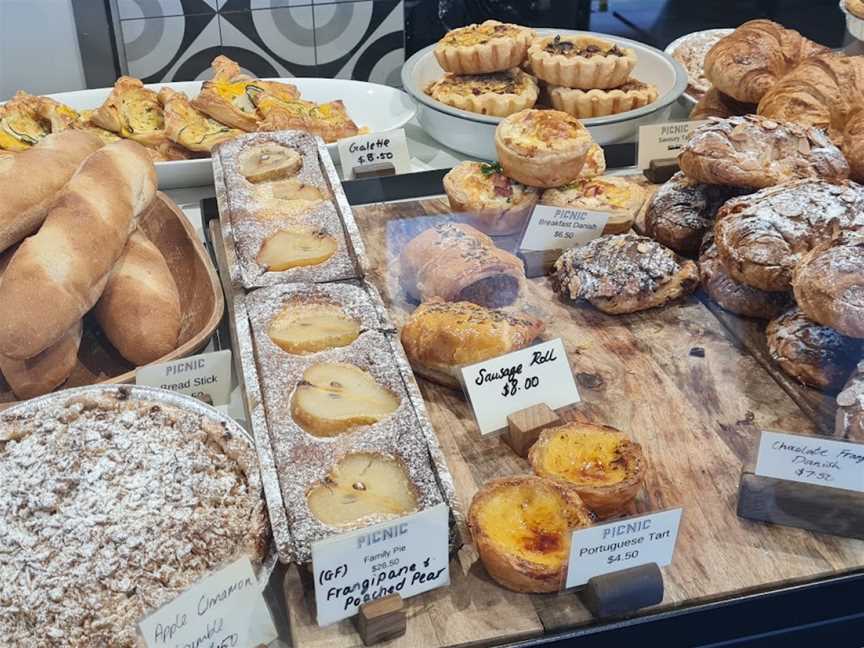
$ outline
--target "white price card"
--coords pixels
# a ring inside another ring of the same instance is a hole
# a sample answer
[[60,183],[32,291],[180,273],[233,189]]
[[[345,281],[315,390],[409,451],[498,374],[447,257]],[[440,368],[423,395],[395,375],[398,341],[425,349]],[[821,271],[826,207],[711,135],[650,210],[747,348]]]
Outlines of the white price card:
[[864,492],[864,445],[818,437],[795,435],[771,431],[762,431],[758,451],[755,474],[761,476],[860,492]]
[[545,402],[550,408],[555,409],[579,402],[580,397],[564,347],[560,337],[549,341],[465,367],[461,370],[464,388],[469,398],[481,434],[485,435],[504,429],[507,425],[507,417],[517,411]]
[[530,216],[519,249],[531,251],[561,250],[586,243],[600,236],[605,228],[609,214],[605,212],[579,210],[543,205],[537,205]]
[[653,160],[676,158],[691,136],[693,131],[707,121],[697,120],[643,126],[639,126],[638,147],[638,158],[637,165],[640,171],[648,168]]
[[184,358],[169,362],[143,366],[136,370],[136,384],[164,389],[192,396],[218,409],[226,409],[230,402],[231,388],[231,350],[224,350]]
[[179,596],[139,622],[138,626],[148,648],[191,646],[202,648],[246,648],[251,613],[254,607],[261,599],[261,591],[248,557],[243,557],[196,583]]
[[651,563],[661,566],[669,565],[673,558],[682,510],[678,508],[641,516],[623,519],[601,525],[575,530],[572,535],[566,584],[567,588],[583,585],[593,577]]
[[449,510],[443,503],[421,512],[315,542],[312,546],[312,559],[318,624],[324,626],[355,615],[362,604],[397,593],[404,599],[430,590],[449,585]]
[[407,173],[411,171],[410,157],[404,128],[364,135],[339,140],[338,145],[340,160],[344,179],[348,180],[360,175],[388,171],[392,169],[395,174]]

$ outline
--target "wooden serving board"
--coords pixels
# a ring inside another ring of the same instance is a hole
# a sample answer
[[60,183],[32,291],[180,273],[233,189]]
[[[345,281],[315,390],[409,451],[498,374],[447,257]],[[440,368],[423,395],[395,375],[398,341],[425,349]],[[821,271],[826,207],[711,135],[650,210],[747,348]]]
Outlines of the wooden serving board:
[[[177,348],[157,361],[165,362],[193,354],[205,346],[221,320],[224,310],[224,299],[216,271],[194,228],[180,208],[164,193],[159,192],[153,203],[141,217],[140,226],[146,235],[161,250],[178,288],[182,315],[181,329]],[[123,358],[112,346],[89,314],[84,321],[84,330],[78,357],[78,362],[63,388],[77,387],[98,383],[130,383],[134,381],[135,367]],[[0,375],[0,409],[17,401],[16,397]]]
[[[547,325],[544,338],[562,338],[584,402],[560,412],[567,420],[586,419],[619,427],[643,445],[649,468],[646,486],[634,505],[634,513],[681,506],[684,510],[674,563],[663,570],[666,587],[663,603],[644,613],[673,609],[864,569],[864,542],[742,520],[735,514],[741,469],[753,456],[760,427],[800,433],[817,433],[821,426],[810,417],[814,412],[796,402],[794,389],[784,389],[738,337],[696,296],[667,307],[624,316],[607,316],[587,304],[565,304],[552,292],[547,277],[531,280],[518,306],[544,319]],[[503,643],[595,622],[575,594],[529,595],[511,593],[491,581],[469,544],[451,561],[451,587],[407,600],[408,634],[386,645],[406,647],[470,646]],[[494,477],[530,472],[529,466],[498,437],[481,437],[463,394],[418,378],[430,417],[455,480],[457,494],[466,510],[477,488]],[[431,199],[354,208],[370,260],[370,279],[378,288],[395,321],[400,324],[414,308],[399,285],[396,260],[406,241],[448,213],[446,201]],[[294,645],[324,648],[363,645],[349,620],[323,629],[314,626],[312,585],[293,567],[285,584]],[[498,240],[500,247],[514,247],[514,240]]]

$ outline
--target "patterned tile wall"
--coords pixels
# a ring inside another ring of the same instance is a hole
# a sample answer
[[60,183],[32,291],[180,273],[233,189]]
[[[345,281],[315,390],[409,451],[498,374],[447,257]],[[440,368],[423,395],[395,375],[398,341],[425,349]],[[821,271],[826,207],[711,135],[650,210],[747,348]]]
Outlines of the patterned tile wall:
[[125,54],[128,73],[149,82],[192,80],[209,76],[209,63],[217,55],[222,53],[238,61],[244,69],[257,76],[316,76],[330,78],[350,78],[399,86],[399,72],[405,57],[403,0],[115,0],[120,23],[119,44]]

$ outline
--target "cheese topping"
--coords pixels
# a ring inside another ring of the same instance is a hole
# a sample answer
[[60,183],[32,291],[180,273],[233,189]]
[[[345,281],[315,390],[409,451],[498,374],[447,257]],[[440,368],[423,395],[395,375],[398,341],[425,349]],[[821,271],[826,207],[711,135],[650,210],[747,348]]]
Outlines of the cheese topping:
[[477,162],[465,164],[467,170],[460,179],[463,190],[476,202],[479,209],[493,208],[498,209],[505,209],[512,205],[522,202],[528,192],[536,193],[535,189],[527,187],[505,176],[497,165],[493,165]]
[[430,86],[428,93],[432,95],[443,93],[475,96],[488,93],[492,93],[500,95],[509,94],[520,94],[533,86],[533,80],[521,70],[514,68],[506,71],[480,75],[455,75],[448,73],[441,79]]
[[457,46],[468,46],[485,44],[494,39],[515,37],[525,30],[521,27],[513,24],[506,24],[495,21],[487,21],[481,24],[470,25],[450,32],[441,40],[441,44]]
[[574,140],[583,141],[590,136],[579,120],[563,112],[552,110],[526,110],[509,117],[499,125],[500,133],[506,144],[530,156],[540,150],[560,151],[570,149]]
[[122,136],[127,137],[137,134],[164,130],[164,119],[162,110],[155,93],[145,88],[123,92],[120,100],[122,128]]
[[581,485],[605,486],[619,483],[627,478],[627,465],[623,454],[628,441],[623,434],[611,431],[587,430],[577,430],[566,427],[552,437],[545,449],[541,464],[553,475],[559,476],[574,484]]
[[627,207],[629,202],[633,199],[633,187],[629,183],[621,182],[614,182],[600,178],[594,178],[587,180],[579,180],[563,187],[559,190],[564,194],[564,199],[568,201],[578,201],[582,204],[594,204],[622,208]]
[[557,35],[544,46],[544,51],[550,54],[563,56],[568,58],[577,57],[591,58],[596,55],[621,57],[626,55],[626,51],[621,49],[615,44],[601,39],[586,37],[563,37]]
[[342,104],[337,102],[330,102],[321,104],[301,99],[291,99],[279,98],[269,93],[261,96],[258,102],[258,107],[265,115],[274,109],[283,110],[292,115],[300,117],[314,119],[336,125],[350,124],[350,119]]
[[219,81],[213,80],[211,83],[214,90],[217,94],[229,102],[238,109],[247,113],[255,113],[256,109],[248,95],[247,91],[251,83],[247,81],[229,82],[231,81]]

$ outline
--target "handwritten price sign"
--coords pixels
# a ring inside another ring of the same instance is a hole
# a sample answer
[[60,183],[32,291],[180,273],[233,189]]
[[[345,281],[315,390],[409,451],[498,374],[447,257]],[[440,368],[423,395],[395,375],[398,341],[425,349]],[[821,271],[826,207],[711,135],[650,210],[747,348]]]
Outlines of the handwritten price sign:
[[411,172],[410,158],[404,128],[390,131],[370,134],[339,140],[338,145],[343,177],[347,180],[356,176],[377,171],[391,170],[397,174]]
[[544,402],[554,409],[578,402],[580,398],[563,344],[560,338],[462,368],[462,376],[465,390],[470,400],[481,434],[490,434],[506,427],[508,416],[517,411]]
[[787,434],[764,430],[761,434],[755,474],[768,477],[831,487],[855,491],[864,492],[864,445],[815,437]]

